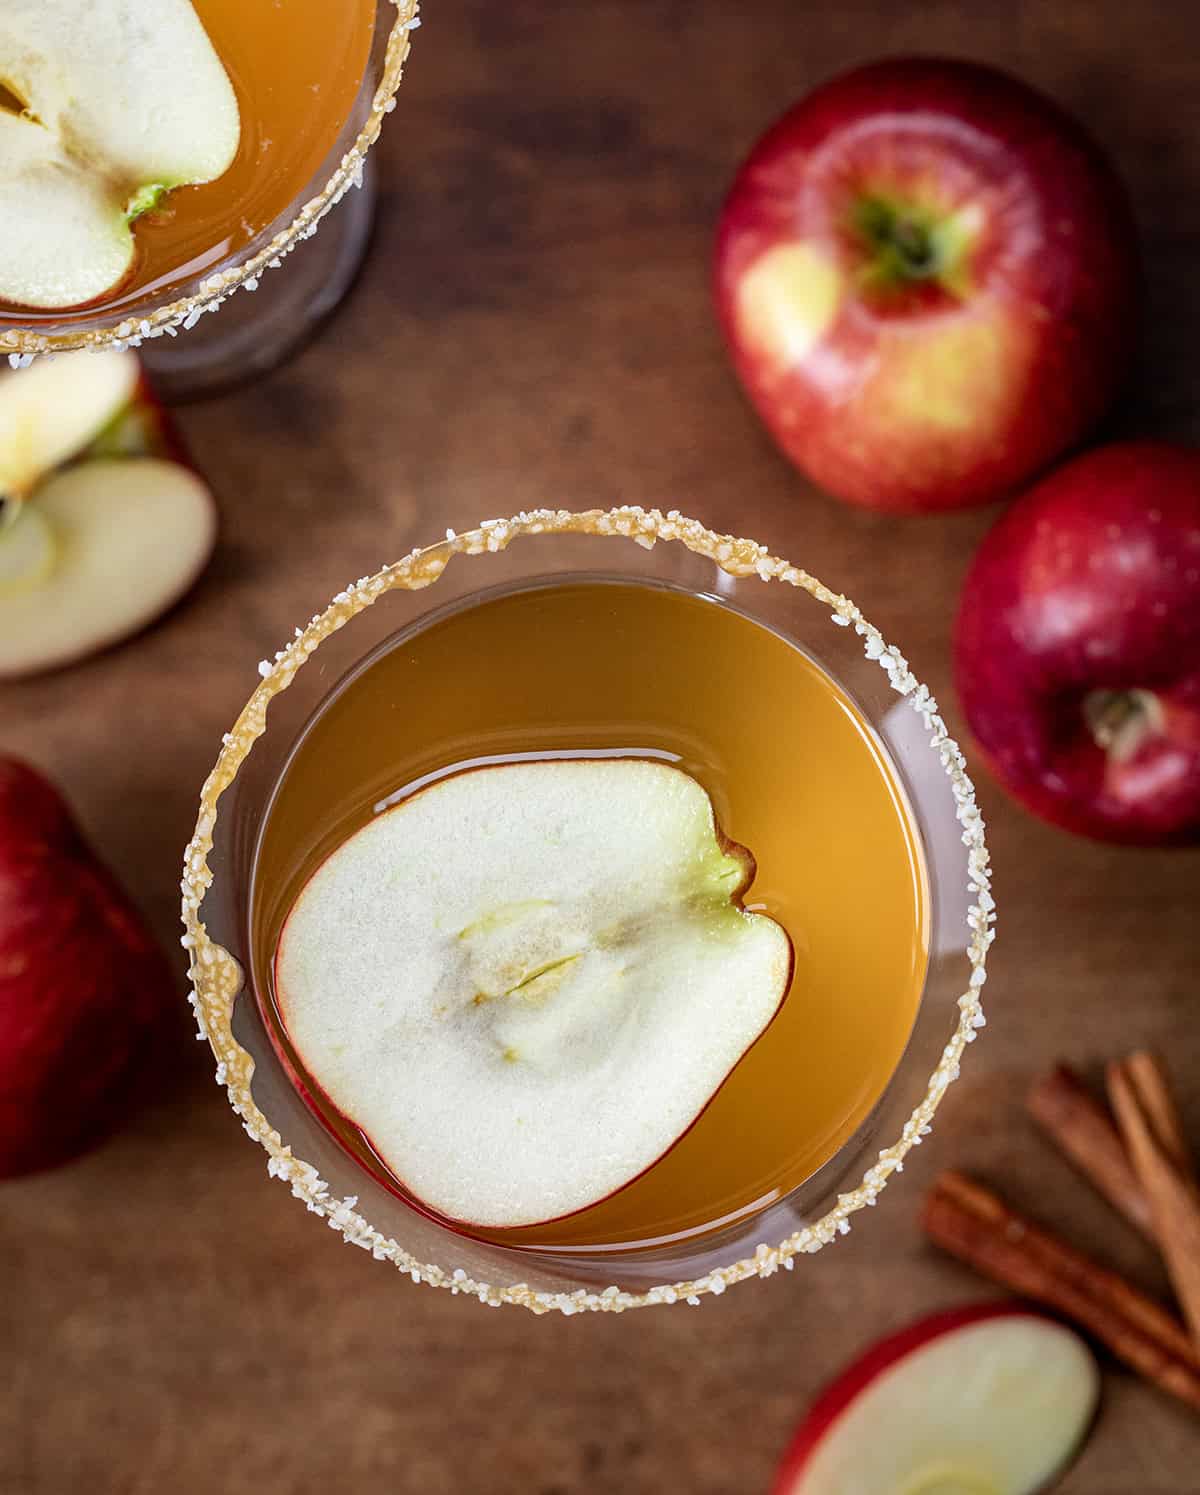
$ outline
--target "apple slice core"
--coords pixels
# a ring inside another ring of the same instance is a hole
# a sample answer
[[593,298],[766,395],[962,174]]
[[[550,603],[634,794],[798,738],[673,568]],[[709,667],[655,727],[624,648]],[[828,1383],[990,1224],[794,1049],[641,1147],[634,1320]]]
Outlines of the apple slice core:
[[949,1311],[923,1319],[874,1346],[827,1388],[802,1424],[781,1467],[773,1495],[1034,1495],[1070,1462],[1092,1420],[1099,1395],[1099,1372],[1089,1351],[1079,1336],[1056,1322],[1015,1304],[990,1304]]
[[538,761],[477,768],[434,782],[369,823],[334,850],[302,890],[285,922],[276,957],[276,990],[284,1025],[310,1075],[419,1201],[450,1218],[492,1229],[540,1223],[578,1211],[618,1190],[655,1162],[685,1132],[778,1010],[791,979],[791,941],[775,920],[743,910],[738,900],[754,873],[749,853],[722,840],[707,793],[691,776],[666,763],[628,758]]
[[[211,552],[216,532],[215,506],[207,486],[192,471],[175,462],[141,456],[128,459],[97,459],[76,464],[50,477],[27,505],[29,521],[48,527],[55,546],[53,565],[40,581],[7,594],[0,590],[0,679],[18,677],[62,665],[114,642],[141,628],[177,600],[196,578]],[[27,522],[24,511],[12,529]]]

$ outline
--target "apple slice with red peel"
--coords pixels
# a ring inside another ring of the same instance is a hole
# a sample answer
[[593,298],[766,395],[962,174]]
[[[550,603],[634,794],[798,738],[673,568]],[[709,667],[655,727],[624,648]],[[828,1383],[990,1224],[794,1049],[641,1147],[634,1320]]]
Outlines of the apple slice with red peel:
[[708,795],[690,775],[666,763],[631,758],[538,761],[476,768],[435,782],[379,816],[334,850],[302,890],[285,921],[276,957],[276,992],[285,1028],[309,1074],[416,1198],[444,1217],[490,1229],[537,1224],[571,1214],[612,1194],[652,1165],[690,1126],[777,1012],[791,979],[791,943],[780,924],[739,904],[755,870],[749,852],[722,839]]
[[209,558],[216,536],[216,510],[210,491],[198,476],[180,464],[149,457],[91,460],[61,470],[42,484],[26,514],[0,533],[0,576],[5,571],[5,546],[20,541],[27,521],[47,527],[55,545],[53,565],[36,583],[0,592],[0,679],[23,676],[71,662],[139,630],[174,603],[191,586]]
[[0,374],[0,500],[22,500],[46,474],[75,457],[133,403],[139,380],[139,365],[136,356],[128,351],[66,354],[38,361],[27,368]]
[[1014,1304],[989,1304],[956,1309],[927,1317],[876,1344],[825,1390],[802,1423],[780,1467],[772,1495],[1031,1495],[1044,1489],[1074,1456],[1092,1421],[1099,1396],[1099,1373],[1090,1351],[1076,1334],[1054,1321]]
[[143,372],[140,377],[131,399],[88,443],[80,455],[80,461],[103,457],[157,456],[171,459],[189,467],[194,467],[178,429]]

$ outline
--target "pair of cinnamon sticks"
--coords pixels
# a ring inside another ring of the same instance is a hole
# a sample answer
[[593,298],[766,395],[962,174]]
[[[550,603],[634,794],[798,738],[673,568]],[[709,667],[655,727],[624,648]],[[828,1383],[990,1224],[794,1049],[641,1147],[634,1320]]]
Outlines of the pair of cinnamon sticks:
[[1106,1079],[1112,1115],[1093,1097],[1074,1072],[1061,1065],[1034,1085],[1027,1103],[1034,1119],[1076,1167],[1121,1214],[1160,1248],[1186,1320],[1187,1326],[1118,1275],[1009,1209],[996,1195],[955,1171],[941,1174],[926,1202],[922,1224],[930,1238],[979,1272],[1073,1320],[1144,1377],[1200,1411],[1200,1193],[1166,1068],[1155,1055],[1137,1053],[1107,1066]]

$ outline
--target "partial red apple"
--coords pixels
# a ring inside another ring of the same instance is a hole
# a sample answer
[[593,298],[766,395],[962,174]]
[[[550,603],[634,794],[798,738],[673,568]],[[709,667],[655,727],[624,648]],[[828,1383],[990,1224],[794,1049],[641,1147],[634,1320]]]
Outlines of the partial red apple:
[[172,998],[172,982],[167,964],[135,911],[83,839],[71,813],[54,788],[34,770],[15,759],[0,757],[0,1178],[53,1165],[100,1141],[122,1109],[137,1068]]
[[1030,1495],[1043,1489],[1070,1462],[1092,1421],[1099,1393],[1099,1374],[1089,1350],[1072,1330],[1017,1304],[973,1305],[928,1316],[874,1345],[820,1395],[797,1431],[778,1472],[772,1495],[1000,1495]]
[[1124,843],[1179,844],[1200,842],[1200,452],[1160,442],[1113,444],[1081,456],[1046,478],[1012,506],[984,540],[965,581],[956,630],[956,682],[968,721],[998,779],[1026,808],[1058,825],[1095,838]]
[[1126,368],[1135,330],[1138,274],[1135,232],[1122,185],[1098,148],[1070,116],[1025,83],[990,68],[956,60],[887,60],[835,78],[799,102],[761,138],[739,171],[722,211],[716,248],[715,289],[720,318],[744,389],[785,454],[816,483],[852,503],[892,511],[946,510],[986,502],[1006,493],[1080,440],[1108,405]]

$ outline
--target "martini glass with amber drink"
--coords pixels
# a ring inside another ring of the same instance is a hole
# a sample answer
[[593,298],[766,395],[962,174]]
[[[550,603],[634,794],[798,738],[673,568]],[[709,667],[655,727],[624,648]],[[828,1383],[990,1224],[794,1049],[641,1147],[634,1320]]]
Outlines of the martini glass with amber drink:
[[197,1018],[217,1057],[217,1075],[277,1177],[346,1238],[419,1281],[541,1311],[604,1310],[692,1300],[794,1264],[848,1230],[929,1130],[937,1105],[983,1021],[979,1000],[993,924],[987,855],[971,783],[928,691],[851,602],[754,542],[715,535],[679,515],[628,509],[584,514],[540,510],[447,539],[349,587],[270,659],[208,778],[184,873],[184,914]]
[[[346,291],[364,251],[372,217],[373,186],[367,154],[396,93],[416,16],[416,0],[291,0],[6,0],[0,11],[0,350],[15,367],[46,351],[140,345],[157,383],[175,398],[205,393],[269,368],[302,339]],[[318,224],[344,196],[346,202],[313,239]]]

